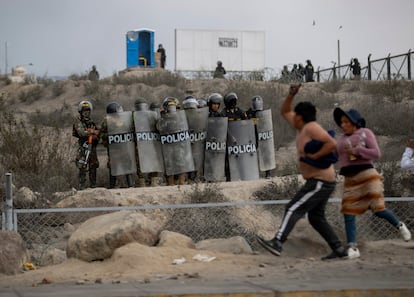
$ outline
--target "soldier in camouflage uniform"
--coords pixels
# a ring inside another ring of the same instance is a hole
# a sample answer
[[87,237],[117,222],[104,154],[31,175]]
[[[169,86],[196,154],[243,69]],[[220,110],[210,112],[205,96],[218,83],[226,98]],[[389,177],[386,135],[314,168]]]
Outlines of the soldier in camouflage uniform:
[[[99,130],[97,126],[90,117],[93,107],[91,102],[87,101],[81,101],[78,106],[79,116],[75,120],[73,124],[73,136],[78,138],[78,146],[79,144],[78,153],[76,159],[76,164],[79,170],[79,190],[82,190],[86,188],[86,176],[89,171],[89,186],[92,188],[96,187],[96,173],[99,166],[99,161],[98,161],[96,148],[99,141]],[[88,139],[91,135],[92,143],[88,145]]]

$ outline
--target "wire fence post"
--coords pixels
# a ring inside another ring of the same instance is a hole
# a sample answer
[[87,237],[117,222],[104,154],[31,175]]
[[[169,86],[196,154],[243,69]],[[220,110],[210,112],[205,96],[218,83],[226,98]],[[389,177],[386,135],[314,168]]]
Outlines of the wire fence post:
[[391,62],[390,53],[386,59],[387,71],[387,79],[390,80],[391,80]]
[[411,48],[408,52],[407,56],[407,60],[408,80],[411,80]]
[[10,230],[9,231],[13,230],[13,202],[12,183],[12,174],[10,173],[6,173],[6,230]]

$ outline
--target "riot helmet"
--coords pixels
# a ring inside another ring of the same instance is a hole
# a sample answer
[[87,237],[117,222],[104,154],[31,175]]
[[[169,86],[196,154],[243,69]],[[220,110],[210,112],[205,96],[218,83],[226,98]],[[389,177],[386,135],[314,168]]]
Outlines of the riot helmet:
[[219,104],[219,106],[222,102],[223,98],[221,94],[217,93],[212,93],[208,98],[208,105],[211,109],[211,105],[214,103]]
[[119,104],[116,102],[112,102],[108,104],[106,108],[106,113],[109,114],[114,113],[123,112],[123,107]]
[[236,93],[232,92],[231,92],[227,94],[226,94],[224,98],[224,103],[227,109],[228,108],[232,108],[236,107],[238,98]]
[[184,109],[197,109],[198,105],[197,99],[192,96],[186,96],[182,103]]
[[78,112],[80,113],[85,110],[89,110],[92,111],[93,109],[92,103],[90,101],[84,100],[80,102],[78,106]]
[[198,104],[198,108],[202,108],[207,106],[207,101],[205,99],[201,98],[197,100]]
[[262,111],[263,109],[263,100],[261,96],[254,96],[251,100],[251,107],[253,111]]
[[148,105],[145,99],[140,97],[135,100],[134,105],[136,111],[144,111],[148,110]]
[[166,112],[175,112],[177,108],[177,102],[179,102],[178,99],[177,99],[173,97],[168,97],[164,99],[163,104],[163,110]]
[[155,102],[152,102],[149,107],[150,110],[155,111],[159,111],[160,107],[160,104]]

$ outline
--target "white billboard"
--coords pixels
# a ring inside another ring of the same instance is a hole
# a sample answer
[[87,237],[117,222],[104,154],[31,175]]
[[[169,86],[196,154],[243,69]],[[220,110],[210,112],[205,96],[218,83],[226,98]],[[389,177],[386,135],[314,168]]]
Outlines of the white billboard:
[[205,30],[175,29],[175,71],[204,71],[209,70],[214,71],[218,60],[222,61],[226,71],[262,71],[265,66],[265,32],[261,31],[237,31],[215,30]]

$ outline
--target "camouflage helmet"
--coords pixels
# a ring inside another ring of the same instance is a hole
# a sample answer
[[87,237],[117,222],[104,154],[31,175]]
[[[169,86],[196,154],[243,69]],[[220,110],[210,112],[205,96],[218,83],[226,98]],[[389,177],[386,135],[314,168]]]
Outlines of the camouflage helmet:
[[93,110],[93,106],[91,102],[86,100],[84,100],[80,102],[78,106],[78,111],[80,114],[83,110],[88,109],[91,111]]
[[106,113],[109,114],[114,113],[123,112],[123,108],[119,103],[115,102],[112,102],[108,104],[106,108]]
[[152,102],[149,107],[150,110],[159,110],[160,106],[160,104],[156,102]]
[[148,105],[145,99],[141,97],[138,97],[134,102],[134,106],[136,111],[148,110]]
[[263,100],[261,96],[253,96],[251,100],[251,107],[253,111],[262,111],[263,109]]

